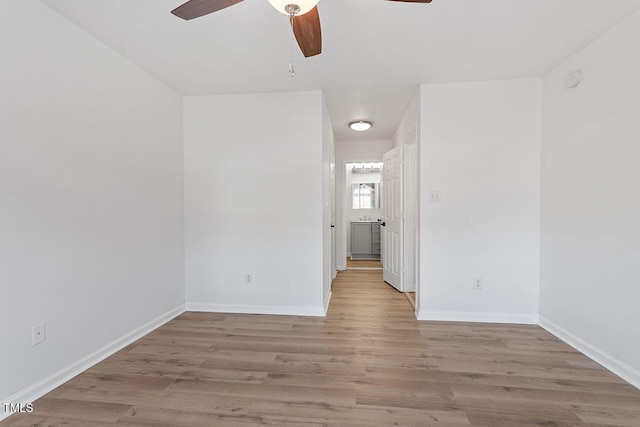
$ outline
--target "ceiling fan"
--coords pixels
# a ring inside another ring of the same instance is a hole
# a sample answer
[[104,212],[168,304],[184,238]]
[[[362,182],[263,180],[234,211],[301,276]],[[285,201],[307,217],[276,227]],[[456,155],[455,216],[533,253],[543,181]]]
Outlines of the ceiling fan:
[[[289,15],[291,24],[295,37],[302,52],[305,57],[309,57],[317,55],[322,52],[322,41],[320,20],[318,10],[316,5],[320,0],[269,0],[272,6],[282,13]],[[171,13],[185,20],[189,20],[203,16],[221,10],[244,0],[190,0],[173,10]],[[429,3],[433,0],[387,0],[389,1],[418,3]]]

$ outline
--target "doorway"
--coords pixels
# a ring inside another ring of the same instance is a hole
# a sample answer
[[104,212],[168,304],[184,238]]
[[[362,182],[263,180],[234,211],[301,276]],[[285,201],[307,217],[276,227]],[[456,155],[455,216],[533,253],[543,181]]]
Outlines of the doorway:
[[[339,271],[355,269],[378,269],[377,273],[382,278],[382,259],[374,266],[370,264],[371,260],[351,260],[352,254],[350,243],[351,237],[351,220],[378,223],[381,229],[384,221],[385,191],[383,181],[384,165],[382,165],[381,175],[375,182],[380,182],[379,194],[380,206],[376,206],[374,201],[361,199],[357,202],[365,205],[368,209],[353,210],[354,194],[368,197],[370,192],[375,194],[375,187],[360,189],[354,193],[352,181],[346,178],[351,172],[352,176],[355,163],[367,173],[371,173],[370,167],[377,168],[372,164],[383,163],[383,155],[394,148],[389,140],[378,142],[337,144],[336,157],[336,248],[337,252],[336,263]],[[417,208],[417,193],[413,195],[417,188],[417,164],[413,165],[417,158],[416,134],[415,132],[401,144],[412,147],[403,147],[403,163],[410,162],[412,166],[400,163],[403,179],[402,193],[408,195],[404,199],[408,206],[402,206],[401,210],[408,218],[403,219],[403,231],[402,242],[412,247],[405,250],[403,244],[402,257],[398,263],[402,268],[414,270],[417,264],[411,256],[417,254],[410,242],[417,242],[416,221],[417,216],[409,213]],[[399,292],[406,301],[409,295],[412,302],[416,299],[414,295],[406,292],[415,292],[417,274],[408,274],[405,270],[402,275],[408,289]],[[380,255],[383,259],[382,253],[383,238],[380,230]],[[403,186],[413,185],[413,189],[404,190]],[[372,180],[361,179],[361,183]],[[413,237],[405,239],[405,234]],[[406,305],[410,307],[409,300]]]
[[345,265],[347,270],[382,270],[380,259],[380,226],[382,219],[382,161],[354,161],[352,162],[345,162],[343,170],[344,176],[344,184],[343,188],[344,194],[343,207],[344,229]]
[[343,206],[345,225],[346,270],[382,270],[382,265],[380,259],[381,245],[382,199],[382,162],[346,162],[344,168],[344,191],[345,195]]

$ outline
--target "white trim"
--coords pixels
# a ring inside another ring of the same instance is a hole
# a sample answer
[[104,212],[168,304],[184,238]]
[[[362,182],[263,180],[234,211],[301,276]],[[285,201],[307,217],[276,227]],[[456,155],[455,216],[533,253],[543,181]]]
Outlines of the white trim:
[[[166,323],[176,317],[185,312],[185,306],[181,305],[139,327],[84,357],[63,368],[30,386],[2,400],[2,402],[21,403],[31,403],[46,394],[105,359]],[[0,414],[0,421],[13,414],[6,413],[3,408]]]
[[523,324],[538,324],[538,314],[502,313],[479,313],[465,312],[443,311],[438,311],[420,310],[417,314],[418,320],[437,321],[467,322],[488,323]]
[[601,350],[545,318],[540,315],[539,325],[546,330],[558,338],[601,365],[618,376],[631,384],[640,390],[640,371],[619,360],[613,356]]
[[324,316],[326,316],[329,306],[332,296],[332,291],[330,290],[325,300],[324,305]]
[[256,314],[279,315],[325,317],[325,312],[324,307],[320,306],[314,307],[277,306],[238,305],[208,304],[210,303],[186,303],[186,311],[195,312],[225,313],[244,314]]

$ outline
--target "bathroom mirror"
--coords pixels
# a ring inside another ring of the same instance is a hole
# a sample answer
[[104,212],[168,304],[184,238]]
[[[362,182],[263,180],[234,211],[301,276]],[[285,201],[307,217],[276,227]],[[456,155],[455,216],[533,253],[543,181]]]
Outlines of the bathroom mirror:
[[352,209],[380,209],[380,183],[361,183],[359,184],[352,184]]

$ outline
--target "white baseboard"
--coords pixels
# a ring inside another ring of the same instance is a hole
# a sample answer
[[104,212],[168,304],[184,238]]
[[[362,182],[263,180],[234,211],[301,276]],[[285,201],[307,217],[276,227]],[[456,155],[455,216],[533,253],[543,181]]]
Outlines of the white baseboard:
[[332,291],[330,290],[325,300],[324,305],[324,315],[326,316],[329,306],[332,295]]
[[629,383],[640,390],[640,371],[632,367],[603,351],[599,349],[568,331],[541,316],[539,322],[540,326],[555,336],[576,349]]
[[467,322],[488,323],[519,324],[538,324],[538,314],[499,313],[476,313],[464,312],[442,311],[438,311],[420,310],[417,315],[418,320],[435,321]]
[[255,314],[278,315],[324,317],[325,313],[324,307],[320,306],[316,307],[275,306],[240,305],[229,305],[200,303],[186,303],[186,311],[195,312],[225,313],[244,314]]
[[[46,394],[105,359],[181,314],[185,311],[184,304],[160,316],[124,335],[118,339],[110,343],[88,355],[78,360],[38,382],[2,400],[2,402],[13,403],[20,403],[24,404],[31,403]],[[3,407],[0,411],[0,421],[13,414],[6,413]]]

